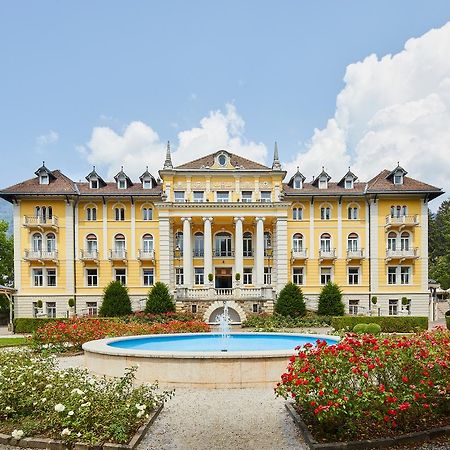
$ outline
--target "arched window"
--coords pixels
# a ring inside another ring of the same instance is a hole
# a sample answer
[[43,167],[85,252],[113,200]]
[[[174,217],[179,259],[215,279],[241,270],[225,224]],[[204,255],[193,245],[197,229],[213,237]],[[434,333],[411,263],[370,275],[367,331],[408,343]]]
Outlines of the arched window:
[[143,208],[142,209],[142,220],[147,221],[153,220],[153,209],[150,207],[145,207]]
[[154,240],[152,235],[150,234],[144,234],[142,238],[142,243],[143,247],[142,248],[144,253],[152,253],[154,249]]
[[293,220],[303,220],[303,211],[302,207],[294,207],[293,210]]
[[97,219],[97,208],[95,207],[90,207],[86,208],[86,220],[89,221],[96,221]]
[[347,244],[347,250],[350,251],[355,252],[353,251],[358,251],[359,247],[359,238],[357,234],[355,233],[351,233],[348,235]]
[[125,238],[123,234],[116,234],[114,238],[114,248],[116,252],[120,252],[125,251]]
[[203,233],[199,232],[196,232],[194,236],[194,256],[197,257],[203,257],[204,255],[204,237]]
[[356,206],[349,206],[348,209],[348,219],[353,220],[357,220],[358,218],[358,207]]
[[46,236],[46,251],[48,252],[52,252],[56,251],[56,237],[54,233],[48,233]]
[[39,233],[34,233],[32,236],[32,248],[34,252],[37,252],[42,251],[42,235]]
[[265,233],[264,231],[264,250],[272,249],[272,237],[270,232],[266,231]]
[[175,251],[179,251],[182,256],[183,248],[183,232],[179,231],[175,233]]
[[327,233],[323,233],[320,237],[320,250],[323,252],[331,252],[331,235]]
[[243,256],[245,257],[249,257],[253,256],[252,239],[252,234],[249,232],[245,232],[243,235]]
[[391,208],[391,217],[394,218],[400,218],[408,215],[408,208],[406,205],[400,206],[402,205],[392,205]]
[[86,236],[86,251],[90,253],[93,253],[97,251],[98,250],[98,246],[97,239],[96,235],[91,233]]
[[402,216],[407,216],[408,212],[408,208],[405,204],[402,208]]
[[293,243],[292,241],[293,248],[293,252],[302,252],[303,250],[303,236],[301,233],[297,233],[293,235]]
[[321,220],[330,220],[331,218],[331,208],[328,206],[324,206],[320,208],[321,214]]
[[397,235],[395,232],[391,232],[388,234],[388,238],[387,242],[388,246],[388,250],[390,250],[395,251],[397,246]]
[[53,207],[49,206],[47,212],[48,218],[51,219],[52,219],[52,208]]
[[402,232],[400,238],[400,244],[401,250],[406,251],[410,250],[411,245],[410,238],[410,234],[407,232]]
[[215,256],[228,257],[232,256],[232,238],[230,233],[224,232],[220,232],[215,235],[215,253],[214,251]]
[[122,207],[116,207],[115,210],[115,220],[118,221],[124,221],[125,219],[125,209]]
[[36,217],[40,217],[41,213],[41,209],[40,206],[36,206],[35,209],[35,215]]

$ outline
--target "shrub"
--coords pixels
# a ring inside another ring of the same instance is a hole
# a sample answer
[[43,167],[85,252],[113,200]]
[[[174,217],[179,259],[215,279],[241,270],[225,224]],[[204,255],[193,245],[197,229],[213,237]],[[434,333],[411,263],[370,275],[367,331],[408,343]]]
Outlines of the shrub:
[[370,323],[366,325],[366,333],[375,335],[380,334],[381,330],[381,328],[379,324],[374,323]]
[[37,308],[41,309],[43,307],[43,303],[42,300],[38,300],[36,303]]
[[256,328],[263,331],[272,331],[277,329],[309,327],[320,327],[329,326],[331,323],[331,316],[317,316],[287,317],[276,314],[271,315],[263,313],[248,316],[247,320],[241,324],[243,328],[248,327]]
[[450,331],[450,310],[446,312],[445,316],[447,329],[449,329]]
[[361,334],[362,333],[366,333],[367,331],[368,324],[360,323],[358,324],[356,324],[353,328],[353,332]]
[[176,320],[178,321],[185,322],[196,320],[198,316],[191,313],[183,312],[170,312],[159,314],[152,314],[139,311],[140,312],[135,312],[131,315],[123,318],[124,321],[129,322],[147,323],[151,324],[156,323],[165,323]]
[[371,301],[373,305],[376,305],[377,303],[377,296],[372,296]]
[[67,319],[45,318],[15,318],[13,322],[14,328],[14,333],[32,333],[47,323],[51,322],[60,321],[64,321]]
[[99,311],[99,316],[110,317],[124,316],[132,313],[130,297],[129,299],[127,288],[118,281],[112,281],[105,287],[102,304]]
[[236,273],[235,275],[235,279],[236,281],[240,281],[241,275],[240,277],[240,273]]
[[313,433],[316,440],[351,440],[357,438],[371,438],[418,431],[449,423],[448,391],[450,384],[450,333],[441,328],[408,336],[378,337],[366,334],[361,335],[349,334],[337,344],[328,346],[325,341],[319,341],[317,346],[307,344],[299,349],[298,355],[292,356],[288,367],[276,389],[277,395],[294,399],[296,408]]
[[280,315],[285,316],[296,317],[305,315],[306,311],[306,307],[303,296],[303,293],[300,287],[290,282],[282,289],[275,304],[275,312]]
[[100,446],[105,442],[128,443],[131,437],[144,422],[155,407],[171,396],[169,392],[158,393],[155,386],[143,385],[133,386],[135,368],[127,369],[123,377],[114,379],[92,377],[87,371],[76,368],[65,370],[57,370],[54,359],[33,356],[28,352],[2,352],[0,356],[0,385],[9,387],[0,391],[0,431],[9,434],[15,429],[23,430],[24,437],[43,436],[65,441],[69,449],[76,440]]
[[323,315],[340,316],[344,315],[344,305],[342,301],[342,292],[338,285],[334,283],[328,282],[322,289],[319,296],[318,313],[319,315]]
[[414,332],[428,329],[428,317],[404,316],[345,316],[343,317],[332,317],[331,326],[336,330],[352,330],[355,325],[359,323],[367,323],[365,324],[374,323],[379,324],[383,333],[404,332]]
[[209,273],[208,276],[208,281],[211,282],[213,281],[214,277],[212,273]]
[[68,306],[71,308],[73,308],[75,305],[75,300],[73,298],[69,298],[68,302]]
[[158,314],[175,311],[175,305],[172,297],[169,292],[168,286],[161,282],[157,282],[150,291],[148,297],[146,304],[145,312],[152,314]]

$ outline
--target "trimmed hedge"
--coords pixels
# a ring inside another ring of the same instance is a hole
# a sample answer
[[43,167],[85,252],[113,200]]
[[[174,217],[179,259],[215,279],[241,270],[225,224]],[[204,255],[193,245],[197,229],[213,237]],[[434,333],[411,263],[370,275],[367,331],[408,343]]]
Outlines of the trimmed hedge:
[[37,329],[50,322],[59,321],[65,321],[68,319],[62,318],[17,318],[13,320],[14,330],[15,333],[34,333]]
[[445,316],[447,329],[450,330],[450,310],[446,312]]
[[360,323],[366,323],[364,324],[375,323],[381,326],[381,332],[386,332],[390,333],[397,332],[413,332],[428,329],[428,317],[410,316],[345,316],[341,317],[332,317],[331,326],[336,330],[352,330],[354,326]]

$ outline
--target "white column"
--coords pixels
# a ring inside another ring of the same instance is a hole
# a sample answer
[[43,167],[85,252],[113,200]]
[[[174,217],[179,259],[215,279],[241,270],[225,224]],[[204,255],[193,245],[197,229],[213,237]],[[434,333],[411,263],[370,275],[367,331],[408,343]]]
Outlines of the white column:
[[184,287],[191,287],[192,283],[192,258],[193,260],[191,241],[191,217],[182,217],[183,227],[183,269]]
[[423,291],[428,292],[428,203],[425,199],[421,206],[420,226],[421,238],[421,244],[419,248],[419,261],[421,261],[422,269],[422,275],[421,286]]
[[212,217],[203,217],[204,225],[204,263],[205,279],[208,279],[208,275],[213,273],[212,254],[212,232],[211,228],[212,224]]
[[136,257],[136,224],[135,209],[135,205],[134,201],[131,205],[131,222],[130,220],[131,226],[131,248],[128,249],[129,253],[129,256],[133,261]]
[[342,233],[342,202],[338,200],[338,206],[337,210],[338,214],[338,233],[337,252],[337,256],[340,260],[343,256]]
[[[20,200],[13,204],[13,208],[14,246],[14,285],[19,295],[20,294],[21,288],[21,264],[23,255],[21,253],[21,235],[22,225],[20,211]],[[17,312],[17,304],[15,307]]]
[[276,245],[276,256],[274,266],[276,267],[277,275],[277,290],[278,292],[287,284],[288,280],[288,252],[287,217],[278,217],[276,221],[276,234],[277,238]]
[[102,241],[103,249],[103,260],[107,261],[108,259],[108,250],[109,242],[108,244],[107,225],[107,204],[103,202],[102,209],[102,231],[103,237]]
[[235,225],[235,273],[239,273],[242,279],[243,273],[243,223],[244,217],[234,217]]
[[[378,204],[376,200],[371,199],[370,202],[370,266],[371,274],[370,272],[371,287],[372,293],[376,293],[378,291],[379,279],[378,243],[379,227]],[[384,227],[383,230],[384,234]]]
[[264,223],[265,217],[256,217],[256,255],[255,259],[256,273],[256,285],[259,287],[263,286],[264,282]]
[[171,260],[170,245],[173,240],[173,236],[171,236],[170,231],[170,221],[169,217],[162,217],[160,212],[158,220],[159,224],[159,281],[171,287],[170,284]]
[[65,226],[66,248],[66,259],[65,263],[66,267],[66,293],[69,295],[73,295],[74,291],[74,266],[73,262],[75,257],[74,252],[74,248],[73,244],[74,240],[74,214],[73,201],[66,202],[65,215]]
[[311,200],[310,207],[310,217],[309,232],[310,236],[309,251],[309,258],[314,260],[315,256],[315,243],[314,222],[314,217],[315,207],[314,202],[315,201]]

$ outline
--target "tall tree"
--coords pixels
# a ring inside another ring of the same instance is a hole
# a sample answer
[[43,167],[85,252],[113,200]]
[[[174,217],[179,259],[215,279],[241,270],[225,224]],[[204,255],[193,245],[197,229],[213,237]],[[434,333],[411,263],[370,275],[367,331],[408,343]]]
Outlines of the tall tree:
[[7,236],[8,227],[8,223],[0,219],[0,285],[12,286],[13,282],[14,253],[13,236]]

